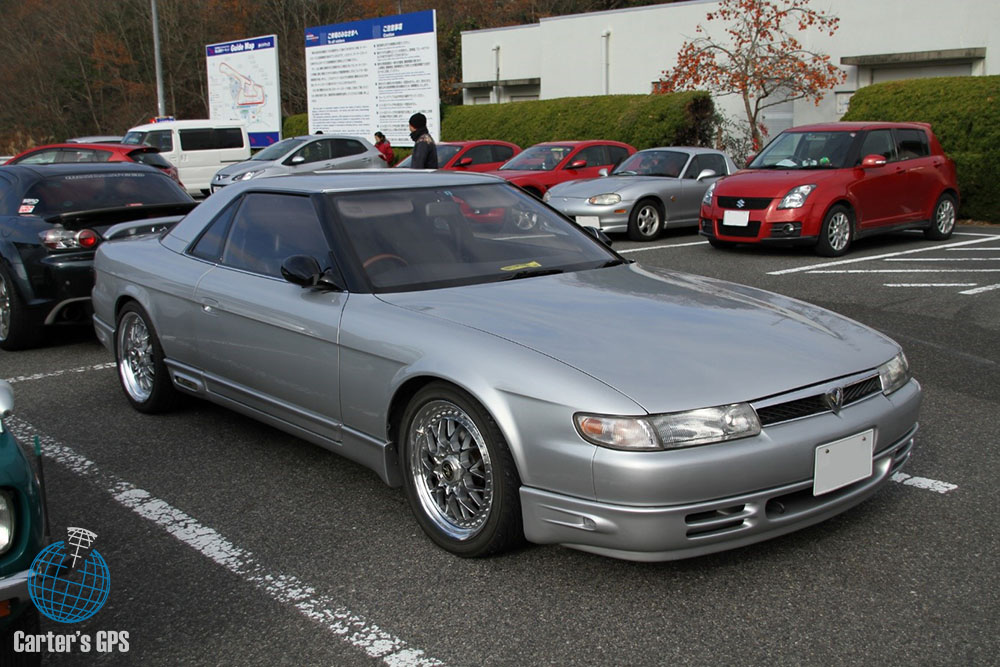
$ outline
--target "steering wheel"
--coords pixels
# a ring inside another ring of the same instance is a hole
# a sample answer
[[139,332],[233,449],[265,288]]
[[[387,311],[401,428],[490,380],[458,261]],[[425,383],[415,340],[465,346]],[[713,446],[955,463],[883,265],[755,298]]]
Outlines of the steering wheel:
[[363,262],[363,268],[367,269],[372,265],[385,260],[389,260],[397,262],[402,267],[408,266],[408,262],[398,255],[390,253],[380,253],[370,257]]

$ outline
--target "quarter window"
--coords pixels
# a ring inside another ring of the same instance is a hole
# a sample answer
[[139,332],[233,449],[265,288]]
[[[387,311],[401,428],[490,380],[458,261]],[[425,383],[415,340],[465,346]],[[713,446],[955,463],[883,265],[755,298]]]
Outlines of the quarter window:
[[285,259],[294,255],[312,255],[323,269],[330,266],[329,246],[311,199],[303,196],[263,193],[251,193],[245,197],[236,214],[222,251],[221,263],[227,266],[269,276],[280,277],[280,268]]
[[334,141],[335,157],[348,157],[365,153],[367,150],[363,144],[358,141],[350,139],[339,139]]
[[619,146],[608,146],[607,149],[613,165],[617,166],[629,156],[628,150]]
[[514,151],[510,146],[495,145],[491,147],[495,163],[496,162],[505,162],[513,157]]
[[929,149],[926,135],[923,131],[916,129],[895,129],[897,152],[900,160],[910,159],[920,157],[924,157],[929,155]]

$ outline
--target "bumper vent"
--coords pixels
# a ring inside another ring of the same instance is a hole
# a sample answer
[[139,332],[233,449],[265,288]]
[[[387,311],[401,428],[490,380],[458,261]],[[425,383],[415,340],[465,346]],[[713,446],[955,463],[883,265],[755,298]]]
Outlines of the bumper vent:
[[723,225],[722,219],[718,219],[718,229],[719,235],[734,237],[757,237],[761,223],[758,221],[750,221],[747,226],[743,227],[737,226],[729,226]]
[[[762,426],[766,426],[831,411],[822,394],[817,394],[803,398],[758,409],[757,414]],[[860,380],[843,387],[843,407],[864,399],[881,391],[881,384],[878,375]]]
[[[721,196],[717,198],[719,208],[742,210],[760,210],[768,208],[773,200],[769,198],[739,197],[725,197]],[[742,206],[738,205],[740,201],[744,202]]]

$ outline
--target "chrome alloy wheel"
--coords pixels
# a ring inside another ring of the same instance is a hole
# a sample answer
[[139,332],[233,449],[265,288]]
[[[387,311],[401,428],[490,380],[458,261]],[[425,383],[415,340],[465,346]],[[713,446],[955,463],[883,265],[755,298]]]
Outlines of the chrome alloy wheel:
[[12,315],[12,308],[10,288],[4,276],[0,273],[0,341],[6,340],[9,335]]
[[125,389],[131,398],[138,403],[143,403],[150,398],[153,388],[155,376],[155,363],[151,336],[145,321],[135,312],[128,312],[123,316],[119,326],[117,344],[119,372]]
[[935,222],[936,228],[940,234],[947,235],[951,232],[955,224],[956,214],[954,203],[949,197],[942,197],[936,209],[935,216]]
[[828,220],[827,237],[830,247],[837,252],[841,252],[846,248],[850,238],[851,228],[851,223],[847,214],[842,211],[838,211]]
[[639,210],[636,215],[636,222],[638,229],[643,236],[648,237],[653,235],[659,231],[660,223],[660,215],[656,207],[652,204],[644,204]]
[[493,502],[493,471],[489,451],[482,435],[471,417],[454,403],[439,399],[430,401],[419,409],[413,419],[409,434],[410,469],[416,493],[424,513],[440,530],[453,539],[463,540],[471,538],[480,532],[489,517]]

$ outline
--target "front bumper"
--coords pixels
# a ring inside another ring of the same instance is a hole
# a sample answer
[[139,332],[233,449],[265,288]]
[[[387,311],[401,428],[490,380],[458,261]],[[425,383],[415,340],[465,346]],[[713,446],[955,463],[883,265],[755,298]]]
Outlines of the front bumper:
[[[573,199],[551,198],[549,204],[582,226],[596,227],[606,232],[627,232],[630,214],[634,201],[623,201],[613,205],[599,206],[589,204],[583,199]],[[592,219],[596,218],[597,225]]]
[[[843,409],[839,414],[825,413],[766,427],[760,436],[671,452],[643,453],[599,449],[593,463],[597,499],[585,499],[538,488],[522,487],[520,494],[526,539],[536,543],[555,543],[599,554],[636,561],[674,560],[717,552],[769,539],[829,519],[868,498],[907,461],[914,441],[922,392],[914,380],[887,398],[880,394]],[[871,475],[829,493],[813,496],[812,463],[818,446],[870,429],[876,433]]]
[[755,243],[781,245],[814,245],[818,239],[821,222],[822,211],[816,209],[810,204],[798,209],[778,209],[777,205],[780,200],[775,198],[766,208],[749,210],[749,219],[745,225],[738,226],[725,224],[725,214],[728,209],[718,206],[702,206],[699,224],[699,233],[703,236],[733,243]]

